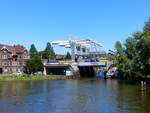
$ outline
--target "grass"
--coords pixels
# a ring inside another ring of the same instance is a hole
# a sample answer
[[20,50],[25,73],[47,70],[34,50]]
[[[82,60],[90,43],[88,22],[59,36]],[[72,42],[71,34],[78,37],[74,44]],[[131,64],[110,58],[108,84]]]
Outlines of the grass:
[[0,81],[4,81],[17,80],[35,80],[33,81],[40,80],[63,80],[66,78],[62,75],[51,75],[43,76],[29,75],[0,75]]
[[150,79],[150,75],[146,75],[146,78]]

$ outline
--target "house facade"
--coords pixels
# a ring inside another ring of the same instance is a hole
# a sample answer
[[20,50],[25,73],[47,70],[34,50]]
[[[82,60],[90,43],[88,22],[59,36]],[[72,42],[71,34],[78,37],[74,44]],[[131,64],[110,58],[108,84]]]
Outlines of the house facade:
[[0,73],[19,73],[17,72],[21,73],[20,72],[22,73],[24,70],[25,65],[26,67],[26,60],[30,58],[30,55],[27,49],[21,45],[16,45],[12,46],[0,44]]

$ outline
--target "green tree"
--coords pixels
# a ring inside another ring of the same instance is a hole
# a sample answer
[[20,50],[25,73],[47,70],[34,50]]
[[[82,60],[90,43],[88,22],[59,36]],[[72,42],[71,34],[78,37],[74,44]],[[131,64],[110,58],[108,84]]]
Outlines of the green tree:
[[67,52],[66,57],[66,59],[71,59],[71,56],[69,52]]
[[45,59],[55,59],[55,53],[53,49],[53,48],[49,42],[48,42],[45,49],[42,53],[42,58]]
[[147,35],[150,35],[150,20],[149,18],[147,22],[146,20],[143,30],[143,33]]
[[32,44],[30,48],[31,57],[33,57],[33,56],[38,54],[38,52],[34,44]]
[[150,18],[145,24],[143,30],[143,32],[136,32],[130,37],[128,37],[123,45],[119,42],[116,42],[116,47],[115,45],[116,51],[116,52],[114,56],[114,61],[116,65],[118,68],[119,72],[121,72],[124,78],[132,80],[138,78],[142,78],[146,75],[149,75],[150,73]]
[[35,54],[32,58],[28,59],[26,63],[27,71],[28,74],[32,74],[36,72],[41,71],[43,72],[44,68],[42,61],[40,57],[41,56],[36,55]]

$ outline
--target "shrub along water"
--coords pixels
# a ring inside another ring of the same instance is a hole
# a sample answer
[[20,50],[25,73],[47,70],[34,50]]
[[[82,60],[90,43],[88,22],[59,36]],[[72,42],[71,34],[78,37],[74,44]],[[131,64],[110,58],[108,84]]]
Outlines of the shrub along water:
[[124,44],[121,44],[118,40],[115,45],[116,50],[113,56],[111,56],[111,59],[113,59],[114,63],[118,68],[119,74],[120,77],[124,79],[132,80],[139,79],[137,80],[144,78],[148,75],[150,75],[150,18],[145,24],[143,30],[144,31],[140,31],[133,33],[133,35],[127,38]]
[[0,81],[4,81],[15,80],[63,80],[66,78],[62,75],[52,75],[42,76],[30,75],[27,74],[23,75],[1,75],[0,77]]

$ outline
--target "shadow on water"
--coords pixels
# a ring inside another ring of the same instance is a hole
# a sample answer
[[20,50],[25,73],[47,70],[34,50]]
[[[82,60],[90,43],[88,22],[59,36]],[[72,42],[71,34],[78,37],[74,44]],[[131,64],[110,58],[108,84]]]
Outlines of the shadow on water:
[[150,96],[150,88],[148,85],[145,90],[141,90],[140,85],[136,85],[119,82],[116,80],[102,80],[94,78],[84,79],[86,78],[78,80],[65,80],[43,81],[16,81],[0,82],[0,113],[37,113],[150,113],[150,107],[149,109],[150,102],[149,100]]

